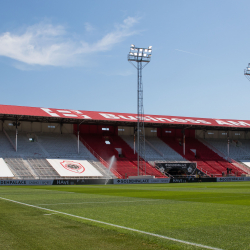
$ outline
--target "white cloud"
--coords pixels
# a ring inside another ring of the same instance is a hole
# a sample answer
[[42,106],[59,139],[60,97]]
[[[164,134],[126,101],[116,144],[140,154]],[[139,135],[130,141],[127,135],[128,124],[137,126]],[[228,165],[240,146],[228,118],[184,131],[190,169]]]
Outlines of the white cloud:
[[174,49],[177,51],[191,54],[201,56],[203,55],[201,55],[190,52],[177,49]]
[[83,25],[85,25],[85,28],[87,32],[90,32],[96,29],[89,23],[87,22]]
[[[121,42],[127,37],[134,35],[135,31],[131,28],[138,22],[137,18],[129,17],[124,20],[122,24],[115,25],[114,31],[106,34],[98,41],[92,44],[83,41],[70,39],[68,34],[63,26],[57,26],[42,23],[28,27],[23,34],[15,34],[8,32],[0,34],[0,56],[4,56],[29,65],[39,65],[46,66],[44,65],[57,66],[71,66],[80,61],[84,61],[84,56],[91,53],[106,51],[111,49],[116,44]],[[90,30],[93,27],[89,24],[85,28]]]

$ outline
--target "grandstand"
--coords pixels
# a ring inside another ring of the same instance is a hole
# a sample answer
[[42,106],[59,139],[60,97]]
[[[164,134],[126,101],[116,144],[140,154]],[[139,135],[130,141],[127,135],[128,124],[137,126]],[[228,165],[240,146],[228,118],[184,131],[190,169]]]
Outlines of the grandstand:
[[[13,131],[5,131],[5,133],[1,132],[0,137],[1,144],[0,149],[0,157],[3,158],[16,178],[35,179],[62,178],[47,159],[58,159],[81,160],[86,160],[103,175],[101,176],[114,178],[111,172],[110,174],[107,170],[87,149],[83,144],[79,144],[80,146],[79,155],[77,152],[77,138],[72,134],[44,133],[32,133],[18,132],[18,148],[17,153],[11,144],[14,144],[15,134]],[[89,176],[85,176],[86,179]]]
[[[167,161],[165,162],[172,161],[183,161],[186,159],[183,157],[175,151],[160,139],[161,138],[150,136],[152,137],[146,137],[145,149],[145,153],[146,159],[150,164],[154,166],[154,163],[156,162]],[[127,142],[128,146],[129,144],[132,149],[134,146],[134,136],[121,136],[123,140]],[[137,150],[137,141],[135,141],[135,150]]]
[[[137,169],[137,142],[134,138],[137,119],[135,114],[126,114],[40,108],[0,105],[0,178],[29,179],[101,178],[107,179],[112,178],[127,178],[131,176],[146,175],[157,178],[168,177],[155,167],[155,163],[160,162],[172,163],[195,162],[199,171],[210,177],[219,177],[228,175],[237,176],[242,176],[250,174],[250,134],[250,121],[235,121],[208,119],[145,115],[145,159],[142,159],[146,168],[142,169]],[[117,159],[109,172],[109,161],[113,155]]]

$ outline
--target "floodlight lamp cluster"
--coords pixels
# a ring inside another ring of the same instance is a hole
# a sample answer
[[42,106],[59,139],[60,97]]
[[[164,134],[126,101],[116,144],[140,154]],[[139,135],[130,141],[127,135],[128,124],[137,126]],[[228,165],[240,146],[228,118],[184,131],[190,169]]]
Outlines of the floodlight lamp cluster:
[[250,75],[250,64],[249,62],[248,66],[244,71],[244,75]]
[[136,45],[132,44],[131,43],[130,50],[130,51],[128,55],[128,60],[131,61],[135,61],[140,62],[138,61],[146,62],[150,62],[151,57],[152,53],[152,46],[150,46],[147,48],[139,48],[134,46]]
[[244,74],[246,78],[250,81],[250,62],[247,67],[244,71]]

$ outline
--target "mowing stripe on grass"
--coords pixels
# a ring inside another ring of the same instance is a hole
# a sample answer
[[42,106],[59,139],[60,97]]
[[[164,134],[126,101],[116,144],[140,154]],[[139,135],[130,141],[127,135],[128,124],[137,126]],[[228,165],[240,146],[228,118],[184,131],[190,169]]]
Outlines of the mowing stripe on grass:
[[185,244],[203,248],[214,250],[223,250],[221,249],[212,247],[196,243],[186,241],[173,238],[162,235],[152,233],[144,231],[131,228],[114,224],[101,221],[84,217],[71,214],[59,211],[41,207],[34,205],[29,204],[13,200],[1,197],[0,198],[0,199],[15,203],[39,209],[44,210],[58,214],[61,214],[72,217],[93,222],[110,226],[127,230],[135,232],[152,236],[160,238]]
[[[97,202],[88,202],[70,203],[66,203],[42,204],[34,204],[37,205],[77,205],[81,204],[102,203],[106,204],[111,203],[122,203],[144,202],[155,202],[157,201],[164,202],[168,201],[169,203],[169,200],[161,199],[142,200],[139,199],[140,200],[126,201],[117,201]],[[182,198],[182,196],[178,202],[183,202],[192,201],[197,199],[201,199],[201,197],[187,198]],[[217,199],[221,199],[221,197],[217,197],[213,196],[215,197],[204,197],[207,199],[212,199],[210,198]],[[249,194],[245,195],[237,195],[237,198],[238,197],[245,196],[250,196]],[[223,196],[223,198],[234,197],[236,197],[236,196]]]
[[38,205],[69,205],[82,204],[101,203],[120,203],[133,202],[131,203],[136,202],[150,202],[148,201],[154,202],[154,200],[150,199],[152,200],[143,200],[127,201],[116,201],[100,202],[88,202],[72,203],[62,203],[46,204],[35,204]]

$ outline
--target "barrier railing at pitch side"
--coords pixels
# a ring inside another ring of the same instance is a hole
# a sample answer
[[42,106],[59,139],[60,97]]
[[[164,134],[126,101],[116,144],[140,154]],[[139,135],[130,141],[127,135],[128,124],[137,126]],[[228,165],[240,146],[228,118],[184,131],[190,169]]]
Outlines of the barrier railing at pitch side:
[[237,167],[240,168],[240,169],[248,174],[250,174],[250,169],[243,165],[234,160],[235,159],[230,158],[232,164]]
[[[84,145],[98,160],[107,168],[109,168],[109,164],[100,156],[97,154],[81,136],[79,136],[80,140]],[[116,170],[112,169],[110,170],[116,177],[117,175],[117,177],[122,179],[122,177]]]
[[[206,170],[205,170],[200,167],[199,168],[196,166],[197,169],[201,171],[208,176],[211,177],[211,173],[210,173]],[[196,163],[197,165],[197,162],[193,162]]]
[[209,177],[213,177],[211,176],[216,177],[220,177],[223,175],[221,174],[213,174],[205,170],[200,167],[198,168],[197,166],[197,169],[202,171],[204,173]]

